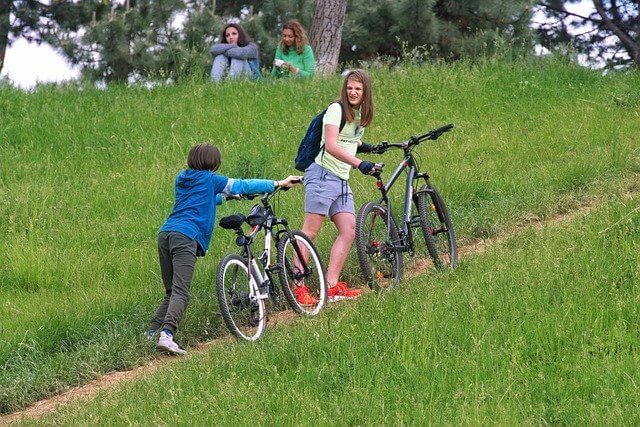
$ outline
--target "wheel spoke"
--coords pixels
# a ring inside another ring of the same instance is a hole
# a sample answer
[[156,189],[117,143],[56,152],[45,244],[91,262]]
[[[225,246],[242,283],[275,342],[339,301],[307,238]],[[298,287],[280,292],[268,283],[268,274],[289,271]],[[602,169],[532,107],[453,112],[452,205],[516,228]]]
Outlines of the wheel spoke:
[[393,241],[398,239],[395,223],[387,224],[387,214],[382,206],[371,202],[361,206],[356,219],[356,245],[359,261],[366,281],[372,289],[380,290],[390,288],[400,279],[401,274],[402,254],[394,250]]
[[286,298],[293,310],[300,314],[315,315],[324,307],[327,299],[327,293],[324,272],[319,256],[315,247],[308,237],[300,231],[292,231],[290,235],[283,236],[278,245],[277,255],[278,263],[285,267],[279,270],[279,278]]
[[451,267],[455,267],[457,260],[457,245],[451,222],[444,202],[439,192],[427,184],[423,185],[418,193],[417,202],[421,228],[428,252],[435,264],[438,268]]
[[234,254],[224,257],[218,267],[216,285],[221,314],[225,323],[231,332],[238,338],[250,341],[254,341],[262,335],[265,325],[265,312],[264,301],[251,298],[251,291],[246,260]]

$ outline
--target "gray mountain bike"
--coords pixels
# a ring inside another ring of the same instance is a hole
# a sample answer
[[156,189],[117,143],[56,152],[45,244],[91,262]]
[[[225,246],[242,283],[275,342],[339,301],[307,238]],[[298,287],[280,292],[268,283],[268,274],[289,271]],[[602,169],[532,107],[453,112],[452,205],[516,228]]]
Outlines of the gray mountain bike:
[[[456,267],[458,257],[457,244],[453,225],[443,198],[438,190],[431,184],[429,174],[425,171],[420,171],[412,151],[423,141],[436,139],[453,128],[453,124],[448,124],[419,136],[412,136],[409,140],[399,143],[391,143],[384,141],[373,148],[372,154],[380,154],[393,149],[402,149],[404,154],[403,158],[386,183],[382,181],[381,175],[384,164],[375,164],[372,175],[377,178],[377,186],[381,193],[381,200],[368,202],[361,206],[356,216],[356,246],[359,262],[366,281],[373,290],[380,290],[392,288],[401,280],[403,272],[403,253],[415,254],[415,243],[413,237],[413,230],[419,228],[426,244],[428,252],[436,267],[443,269]],[[394,216],[389,191],[405,170],[406,174],[403,212],[401,223],[397,224]],[[411,212],[414,205],[417,213]]]

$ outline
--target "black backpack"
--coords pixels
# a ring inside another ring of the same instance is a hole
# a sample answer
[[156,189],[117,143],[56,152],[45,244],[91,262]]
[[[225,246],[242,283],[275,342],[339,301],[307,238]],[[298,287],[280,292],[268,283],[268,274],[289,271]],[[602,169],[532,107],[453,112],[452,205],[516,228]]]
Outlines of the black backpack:
[[[320,151],[320,146],[322,135],[322,124],[326,109],[314,117],[309,125],[306,133],[304,137],[300,142],[295,160],[295,168],[300,171],[304,172],[314,161]],[[346,122],[346,117],[344,109],[340,103],[341,109],[341,121],[339,131],[342,131]]]

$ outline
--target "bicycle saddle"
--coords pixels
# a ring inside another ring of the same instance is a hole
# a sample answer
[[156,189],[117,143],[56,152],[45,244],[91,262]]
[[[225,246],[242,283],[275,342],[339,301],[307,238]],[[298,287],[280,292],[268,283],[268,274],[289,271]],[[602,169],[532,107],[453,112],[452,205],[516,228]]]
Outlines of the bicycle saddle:
[[240,228],[243,222],[247,219],[242,213],[237,213],[232,215],[224,217],[220,219],[219,224],[222,228],[227,229],[236,229]]

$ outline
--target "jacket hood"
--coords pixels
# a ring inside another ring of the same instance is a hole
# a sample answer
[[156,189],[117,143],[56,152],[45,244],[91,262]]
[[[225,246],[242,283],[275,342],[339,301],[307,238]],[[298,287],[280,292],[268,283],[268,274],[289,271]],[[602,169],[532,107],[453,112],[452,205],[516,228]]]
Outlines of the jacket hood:
[[190,186],[204,179],[212,173],[211,171],[186,169],[180,172],[176,179],[176,185],[186,187]]

